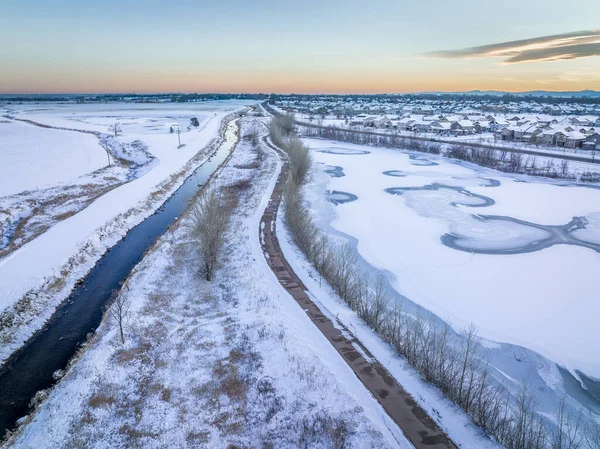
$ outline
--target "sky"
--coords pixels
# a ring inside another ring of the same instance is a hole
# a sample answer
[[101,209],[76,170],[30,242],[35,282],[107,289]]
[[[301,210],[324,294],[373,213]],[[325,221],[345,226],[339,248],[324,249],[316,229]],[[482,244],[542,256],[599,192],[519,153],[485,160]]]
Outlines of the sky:
[[375,2],[352,0],[304,0],[300,2],[264,0],[117,0],[0,0],[0,93],[191,92],[397,93],[434,91],[502,90],[507,91],[600,89],[600,7],[597,0],[505,0],[501,2],[474,0],[379,0]]

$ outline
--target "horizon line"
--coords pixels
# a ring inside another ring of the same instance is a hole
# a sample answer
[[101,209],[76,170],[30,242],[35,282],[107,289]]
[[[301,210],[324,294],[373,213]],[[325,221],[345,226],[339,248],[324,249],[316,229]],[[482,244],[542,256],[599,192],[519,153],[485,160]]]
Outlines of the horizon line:
[[591,89],[569,90],[536,89],[530,90],[501,90],[489,89],[487,90],[475,89],[469,90],[430,90],[406,92],[382,92],[378,93],[356,92],[337,93],[323,92],[306,93],[298,92],[260,92],[238,91],[215,92],[201,91],[167,91],[145,92],[122,91],[100,92],[8,92],[0,93],[0,97],[5,96],[15,96],[19,95],[26,96],[59,95],[68,96],[101,95],[190,95],[194,94],[201,95],[311,95],[315,96],[320,95],[342,96],[355,95],[360,95],[364,96],[373,95],[404,95],[427,94],[465,94],[478,92],[483,93],[495,93],[520,94],[534,92],[565,93],[574,93],[589,92],[600,93],[600,90]]

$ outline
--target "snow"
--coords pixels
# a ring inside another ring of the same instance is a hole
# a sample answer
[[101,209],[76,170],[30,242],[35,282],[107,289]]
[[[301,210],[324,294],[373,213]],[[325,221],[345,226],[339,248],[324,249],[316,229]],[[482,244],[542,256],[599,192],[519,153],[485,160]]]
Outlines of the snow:
[[[137,134],[118,136],[121,142],[141,140],[159,161],[150,172],[101,196],[80,212],[56,224],[36,238],[0,260],[0,313],[7,310],[19,301],[26,293],[43,285],[47,279],[56,274],[71,257],[79,255],[86,262],[74,272],[69,272],[68,286],[84,274],[110,245],[114,244],[125,232],[155,210],[161,203],[184,179],[171,178],[177,173],[195,168],[186,166],[189,160],[206,147],[218,134],[222,119],[231,112],[246,109],[241,101],[224,101],[177,106],[176,112],[183,108],[201,120],[200,127],[182,134],[182,142],[186,145],[178,149],[177,137],[168,133],[141,135]],[[43,105],[44,112],[34,115],[22,110],[23,117],[54,126],[75,126],[72,121],[60,117],[67,113],[71,116],[99,105]],[[158,104],[144,105],[146,115],[152,114],[156,117],[172,116],[173,107]],[[113,110],[113,115],[130,114],[141,107],[134,104],[100,105],[104,115],[107,107]],[[21,342],[27,338],[33,328],[19,331],[12,345],[3,345],[0,358],[6,357]],[[52,309],[40,311],[35,323],[38,327],[51,313]],[[21,116],[19,110],[12,109],[10,114]]]
[[[458,330],[474,322],[482,337],[495,341],[515,344],[529,348],[570,369],[579,369],[591,376],[600,377],[600,349],[596,343],[599,337],[597,324],[600,308],[596,295],[600,254],[592,249],[570,245],[555,245],[539,251],[512,255],[478,254],[446,247],[440,239],[446,233],[463,236],[475,252],[479,248],[514,248],[520,242],[533,242],[547,236],[547,232],[539,228],[491,220],[487,222],[477,219],[479,215],[499,215],[529,221],[537,225],[566,225],[575,215],[588,218],[587,229],[574,232],[574,236],[595,243],[599,231],[597,213],[600,209],[600,190],[586,187],[561,185],[533,178],[513,177],[490,170],[434,156],[428,158],[439,166],[414,166],[407,152],[314,140],[307,140],[314,149],[338,148],[333,154],[313,150],[314,161],[343,168],[345,176],[330,179],[327,189],[357,194],[358,200],[337,206],[333,228],[358,239],[358,251],[374,267],[391,272],[395,278],[394,287],[402,294],[450,322]],[[409,190],[400,195],[387,194],[384,189],[402,187],[422,187],[433,183],[461,186],[472,194],[459,193],[454,189],[424,190]],[[493,206],[483,206],[470,194],[481,195],[497,201]],[[345,155],[340,149],[368,150],[371,154]],[[398,170],[407,175],[402,177],[386,176],[383,171]],[[501,182],[498,187],[485,187],[487,178]]]
[[424,380],[405,360],[401,358],[368,327],[335,293],[326,283],[321,281],[320,276],[296,246],[292,243],[292,239],[280,214],[277,219],[277,226],[280,244],[287,260],[309,290],[311,299],[318,305],[325,315],[334,321],[340,320],[353,334],[390,373],[396,380],[442,428],[459,447],[485,449],[501,449],[500,445],[490,440],[471,420],[460,408],[444,397],[442,393]]
[[75,132],[43,128],[17,121],[0,118],[0,197],[14,194],[22,191],[64,183],[79,176],[92,172],[107,165],[107,157],[105,152],[94,135]]
[[[333,417],[344,416],[353,420],[355,434],[349,437],[346,448],[411,448],[396,426],[291,296],[282,288],[266,263],[258,238],[260,219],[281,166],[273,151],[267,150],[261,171],[242,169],[252,155],[249,142],[243,142],[226,167],[213,182],[230,185],[241,179],[252,179],[252,193],[239,202],[240,208],[234,213],[222,263],[214,281],[209,283],[199,279],[188,231],[188,222],[185,216],[145,257],[128,281],[129,290],[122,292],[130,299],[132,312],[125,348],[121,347],[114,323],[106,319],[85,351],[26,424],[9,443],[9,447],[71,447],[77,443],[92,448],[125,447],[197,447],[202,443],[209,447],[263,447],[264,442],[271,441],[274,447],[298,447],[297,439],[303,421],[322,411]],[[218,392],[220,376],[238,372],[247,388],[243,398]],[[232,350],[251,353],[255,362],[232,364]],[[332,446],[318,438],[308,446],[318,449]],[[94,398],[107,397],[113,402],[92,407]],[[272,393],[257,390],[262,381],[273,388]],[[217,367],[236,367],[220,375]],[[131,360],[118,361],[129,354],[140,354]]]

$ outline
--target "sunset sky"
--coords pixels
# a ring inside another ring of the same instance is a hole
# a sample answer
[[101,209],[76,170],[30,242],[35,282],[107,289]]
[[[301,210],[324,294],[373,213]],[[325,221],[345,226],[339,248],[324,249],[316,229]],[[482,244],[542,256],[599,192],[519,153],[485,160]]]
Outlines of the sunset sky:
[[600,7],[597,0],[574,0],[567,2],[548,0],[506,0],[502,2],[426,0],[417,1],[385,0],[370,2],[351,0],[306,0],[299,2],[263,0],[181,1],[129,0],[84,1],[80,0],[1,0],[0,13],[0,93],[183,92],[396,93],[422,91],[506,90],[511,91],[600,89]]

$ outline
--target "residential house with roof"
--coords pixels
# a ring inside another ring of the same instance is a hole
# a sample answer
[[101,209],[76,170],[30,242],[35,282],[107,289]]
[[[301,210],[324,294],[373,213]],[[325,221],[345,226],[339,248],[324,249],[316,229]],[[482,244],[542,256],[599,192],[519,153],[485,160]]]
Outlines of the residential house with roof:
[[571,148],[575,148],[580,147],[585,140],[586,136],[578,131],[567,131],[562,135],[558,134],[556,138],[556,144],[561,147]]
[[428,131],[431,132],[438,134],[445,134],[450,133],[451,129],[451,124],[448,122],[434,121],[430,123],[430,125]]
[[589,119],[585,118],[578,117],[574,117],[570,119],[570,123],[573,125],[578,126],[592,126],[593,124]]
[[582,144],[582,148],[586,150],[590,150],[594,151],[596,150],[600,150],[600,134],[598,133],[594,133],[588,136],[587,136],[585,140]]
[[537,127],[537,124],[533,123],[527,123],[520,126],[517,126],[514,131],[514,139],[518,141],[525,141],[523,142],[531,141],[533,137],[542,131]]
[[451,124],[451,130],[457,135],[471,134],[475,133],[475,128],[473,123],[469,120],[460,120]]
[[489,132],[491,130],[492,126],[492,125],[489,121],[485,120],[481,120],[473,122],[476,132],[481,133]]

